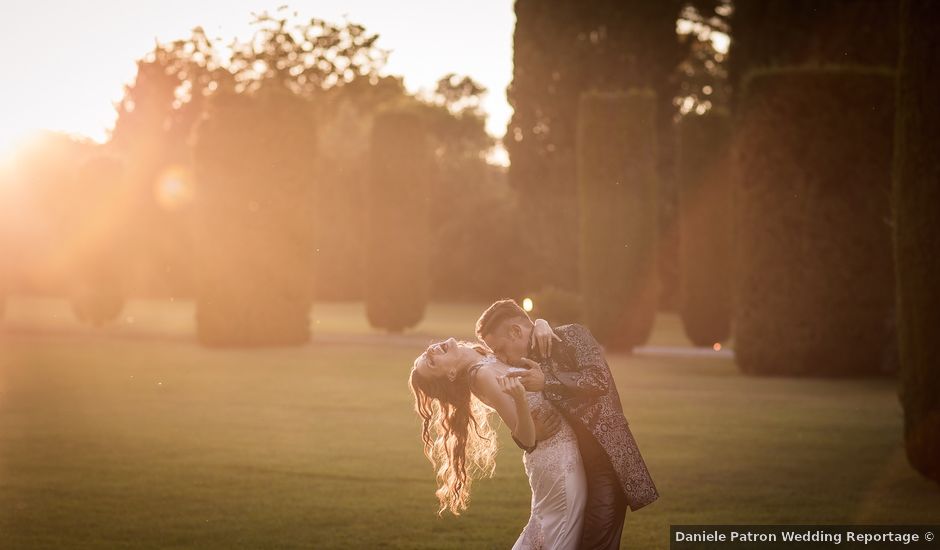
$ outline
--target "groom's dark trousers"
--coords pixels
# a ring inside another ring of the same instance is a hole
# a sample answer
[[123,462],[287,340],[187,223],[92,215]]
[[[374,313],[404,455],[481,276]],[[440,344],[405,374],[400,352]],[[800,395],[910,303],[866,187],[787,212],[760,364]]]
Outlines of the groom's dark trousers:
[[577,435],[587,480],[587,494],[580,550],[619,550],[627,506],[627,501],[615,472],[604,450],[580,422],[571,422]]

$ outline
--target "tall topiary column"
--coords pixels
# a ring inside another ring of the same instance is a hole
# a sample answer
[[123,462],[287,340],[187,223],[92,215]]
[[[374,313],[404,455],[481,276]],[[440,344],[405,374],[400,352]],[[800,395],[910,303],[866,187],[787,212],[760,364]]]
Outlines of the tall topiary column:
[[[676,111],[671,99],[678,93],[678,81],[672,77],[685,52],[676,35],[676,21],[684,2],[673,0],[593,0],[589,2],[568,2],[537,0],[517,0],[513,3],[516,19],[513,41],[513,79],[506,95],[514,111],[504,140],[511,159],[509,180],[529,208],[519,213],[530,228],[535,252],[529,261],[535,268],[525,285],[533,289],[551,285],[565,289],[576,288],[579,273],[574,263],[558,262],[556,258],[578,254],[578,213],[568,206],[577,200],[576,177],[576,140],[580,94],[592,90],[623,90],[648,86],[657,93],[656,130],[659,181],[669,195],[673,188],[672,116]],[[666,253],[663,264],[667,266],[675,261]],[[672,219],[663,219],[665,233]]]
[[0,322],[1,324],[5,316],[6,308],[6,303],[9,290],[6,279],[6,273],[0,271]]
[[679,126],[679,153],[678,157],[680,252],[680,313],[686,335],[696,346],[708,346],[727,340],[730,335],[732,294],[732,206],[730,166],[731,124],[727,113],[713,110],[703,116],[684,116]]
[[12,208],[12,192],[8,198],[9,186],[7,180],[9,176],[0,170],[0,256],[6,260],[0,263],[0,324],[5,316],[7,298],[11,293],[12,266],[10,265],[13,257],[12,252],[12,225],[9,219],[8,209]]
[[[422,321],[428,298],[429,288],[428,260],[430,227],[428,221],[433,160],[426,128],[420,114],[404,109],[383,111],[375,117],[371,135],[370,170],[367,193],[366,286],[366,308],[369,322],[374,327],[397,333]],[[433,207],[447,209],[455,205],[441,204]]]
[[940,482],[940,341],[937,336],[940,325],[940,180],[940,157],[936,154],[940,140],[940,106],[936,103],[940,93],[940,77],[936,70],[940,61],[940,43],[937,39],[935,22],[940,20],[940,4],[932,0],[901,0],[901,48],[899,69],[893,205],[895,255],[897,279],[898,325],[901,383],[900,396],[904,411],[904,427],[907,457],[913,467],[932,480]]
[[728,57],[728,77],[733,89],[737,90],[743,76],[754,70],[770,67],[790,67],[807,64],[826,66],[836,64],[875,67],[894,66],[897,60],[898,35],[897,14],[897,0],[735,0],[730,22],[732,30],[731,50]]
[[[655,129],[656,97],[650,90],[633,90],[623,93],[587,93],[581,96],[577,134],[577,172],[580,192],[581,266],[581,288],[586,323],[600,342],[614,349],[630,349],[647,341],[652,328],[657,302],[657,218],[656,133]],[[567,258],[556,258],[561,263]]]
[[818,375],[855,375],[881,372],[884,349],[893,336],[886,325],[893,302],[892,254],[888,222],[894,104],[893,72],[875,69],[803,68],[770,70],[753,74],[746,84],[736,136],[738,160],[735,194],[738,247],[736,282],[735,349],[738,366],[748,373]]
[[233,346],[295,345],[310,341],[309,314],[313,298],[315,249],[313,237],[314,159],[316,136],[309,103],[271,85],[252,95],[223,94],[216,97],[207,118],[200,127],[194,153],[197,176],[194,201],[196,210],[197,302],[196,318],[199,341],[206,345]]
[[73,268],[69,282],[71,306],[78,320],[97,326],[113,321],[118,318],[124,306],[128,253],[132,245],[128,238],[128,228],[133,206],[132,196],[125,177],[125,165],[116,156],[94,155],[82,163],[77,172],[68,207],[68,218],[66,222],[72,242],[77,243],[72,256]]

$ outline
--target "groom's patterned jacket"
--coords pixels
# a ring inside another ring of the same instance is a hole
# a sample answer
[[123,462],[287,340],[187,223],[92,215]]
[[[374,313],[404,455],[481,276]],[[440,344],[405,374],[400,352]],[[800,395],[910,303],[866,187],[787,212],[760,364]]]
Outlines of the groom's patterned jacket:
[[656,500],[659,495],[624,415],[619,395],[610,370],[600,346],[586,327],[579,324],[569,324],[553,328],[562,341],[553,343],[549,358],[542,358],[533,346],[530,350],[530,358],[540,363],[545,377],[544,395],[566,418],[570,424],[579,423],[594,437],[607,454],[627,498],[628,507],[634,511]]

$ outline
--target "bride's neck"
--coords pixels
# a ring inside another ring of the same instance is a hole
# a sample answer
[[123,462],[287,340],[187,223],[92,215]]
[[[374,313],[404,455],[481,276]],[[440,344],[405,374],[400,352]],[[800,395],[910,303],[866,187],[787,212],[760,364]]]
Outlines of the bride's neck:
[[484,356],[481,352],[474,348],[464,347],[461,350],[460,370],[466,370],[480,361]]

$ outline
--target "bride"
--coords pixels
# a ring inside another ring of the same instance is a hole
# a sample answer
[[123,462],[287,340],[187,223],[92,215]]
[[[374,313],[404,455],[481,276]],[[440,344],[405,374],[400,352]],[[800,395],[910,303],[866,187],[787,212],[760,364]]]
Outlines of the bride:
[[[567,422],[563,422],[554,434],[536,442],[533,414],[538,416],[552,406],[540,392],[527,392],[517,378],[507,377],[508,373],[517,368],[501,362],[482,345],[450,339],[430,345],[415,361],[408,381],[415,398],[415,409],[422,420],[422,434],[425,454],[437,470],[439,514],[449,509],[454,515],[467,508],[471,482],[476,475],[493,475],[497,450],[496,431],[490,421],[490,415],[494,410],[511,431],[518,444],[525,448],[523,460],[532,493],[530,518],[512,549],[576,549],[580,540],[586,495],[586,480],[575,433]],[[538,321],[534,336],[542,346],[553,334],[546,322]],[[538,364],[524,358],[529,368]]]

